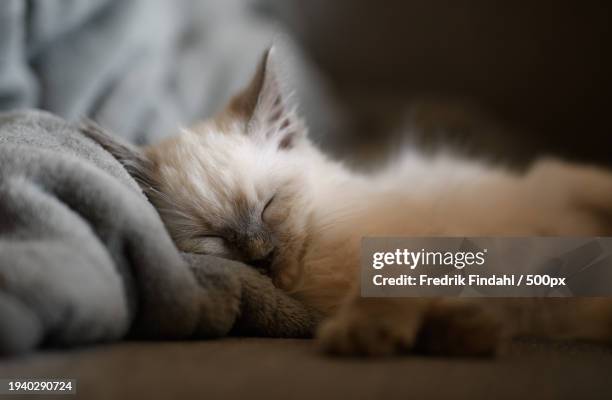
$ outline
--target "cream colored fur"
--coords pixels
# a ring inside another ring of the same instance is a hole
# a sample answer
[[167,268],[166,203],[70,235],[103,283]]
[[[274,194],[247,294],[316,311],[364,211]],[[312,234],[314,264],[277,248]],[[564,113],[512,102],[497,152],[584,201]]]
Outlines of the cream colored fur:
[[[612,226],[604,224],[612,211],[612,175],[600,169],[550,160],[539,161],[525,174],[519,175],[497,168],[444,155],[429,157],[409,151],[378,173],[366,175],[353,172],[322,154],[307,138],[306,131],[278,77],[273,54],[266,54],[251,85],[235,98],[218,117],[148,149],[145,154],[152,162],[157,185],[149,194],[178,246],[183,250],[236,258],[248,262],[269,257],[269,272],[277,285],[301,300],[333,317],[321,330],[321,339],[327,350],[345,353],[386,354],[413,347],[428,315],[451,322],[472,308],[458,301],[384,299],[380,300],[360,299],[357,294],[360,244],[362,236],[385,235],[409,236],[530,235],[610,235]],[[518,333],[565,337],[583,336],[599,339],[612,336],[612,308],[608,302],[585,302],[580,300],[550,307],[524,301],[498,302],[497,313],[514,316]],[[469,312],[453,329],[479,328],[484,333],[497,332],[493,319]],[[463,342],[449,353],[485,353],[497,344],[485,342]],[[543,319],[526,317],[526,310],[538,310]],[[569,309],[569,319],[562,316]],[[446,348],[437,343],[433,347]]]

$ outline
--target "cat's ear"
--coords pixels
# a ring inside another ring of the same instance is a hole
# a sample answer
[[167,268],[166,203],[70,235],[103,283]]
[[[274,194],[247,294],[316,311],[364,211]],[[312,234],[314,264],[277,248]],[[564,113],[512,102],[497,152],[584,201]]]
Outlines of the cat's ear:
[[266,50],[248,87],[230,101],[230,108],[244,118],[246,133],[262,141],[274,141],[280,149],[289,149],[306,136],[307,130],[303,121],[297,113],[296,106],[293,102],[292,95],[287,89],[278,64],[274,47]]
[[137,182],[147,196],[157,185],[153,168],[153,164],[142,150],[128,143],[124,142],[107,132],[95,122],[90,120],[85,120],[80,123],[79,129],[83,134],[91,139],[98,144],[120,162],[126,170]]

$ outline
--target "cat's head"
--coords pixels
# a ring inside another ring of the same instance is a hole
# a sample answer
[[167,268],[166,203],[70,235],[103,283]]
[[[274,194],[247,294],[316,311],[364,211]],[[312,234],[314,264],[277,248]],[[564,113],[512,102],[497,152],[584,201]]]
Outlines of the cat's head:
[[217,116],[158,144],[139,151],[136,158],[126,150],[110,149],[139,181],[146,194],[158,210],[166,226],[181,251],[215,255],[240,260],[253,265],[267,267],[273,276],[278,268],[295,273],[308,238],[308,223],[314,189],[313,178],[326,160],[308,140],[305,123],[299,117],[279,75],[274,52],[273,48],[265,53],[250,84],[230,101],[227,107]]

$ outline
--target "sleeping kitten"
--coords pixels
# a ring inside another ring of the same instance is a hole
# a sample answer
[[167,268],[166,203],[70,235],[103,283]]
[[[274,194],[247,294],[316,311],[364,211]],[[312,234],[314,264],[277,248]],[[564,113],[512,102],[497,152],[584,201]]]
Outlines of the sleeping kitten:
[[612,233],[612,225],[602,217],[612,215],[612,174],[598,169],[551,160],[538,161],[526,174],[518,175],[491,167],[442,155],[431,158],[408,152],[400,160],[374,175],[360,175],[329,159],[308,140],[306,127],[295,110],[279,77],[273,49],[264,55],[251,84],[234,98],[220,115],[161,143],[141,150],[115,142],[90,125],[83,131],[113,153],[136,178],[159,213],[180,250],[237,259],[266,270],[277,286],[330,317],[319,330],[320,343],[330,352],[346,354],[390,354],[419,348],[432,353],[476,355],[494,352],[504,334],[524,334],[554,337],[607,340],[612,338],[612,302],[606,299],[588,299],[494,300],[359,298],[360,241],[363,236],[603,235]]

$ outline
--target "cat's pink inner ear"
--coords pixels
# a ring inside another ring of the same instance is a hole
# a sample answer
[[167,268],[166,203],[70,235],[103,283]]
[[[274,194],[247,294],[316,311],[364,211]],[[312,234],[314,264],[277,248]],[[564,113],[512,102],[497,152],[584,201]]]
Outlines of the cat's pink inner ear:
[[262,59],[262,65],[257,69],[261,76],[261,83],[255,106],[252,113],[251,118],[255,122],[269,125],[278,123],[281,119],[285,118],[288,111],[285,96],[276,65],[274,48],[270,48],[265,53]]
[[293,106],[289,103],[290,98],[285,89],[280,77],[274,48],[270,48],[264,52],[256,71],[249,85],[230,102],[229,108],[234,116],[241,118],[245,123],[245,133],[266,141],[275,141],[280,149],[288,149],[292,147],[296,139],[305,129]]
[[227,109],[234,115],[248,122],[253,116],[259,99],[263,89],[267,71],[267,67],[270,49],[267,49],[264,53],[258,65],[255,73],[247,87],[245,88],[231,99]]
[[294,106],[291,102],[291,97],[287,92],[279,72],[275,50],[271,47],[264,58],[265,64],[263,71],[263,81],[254,111],[249,123],[250,135],[263,135],[267,141],[275,141],[280,149],[290,149],[301,135],[305,133],[305,127]]

